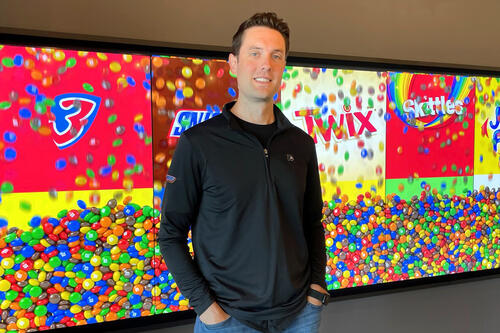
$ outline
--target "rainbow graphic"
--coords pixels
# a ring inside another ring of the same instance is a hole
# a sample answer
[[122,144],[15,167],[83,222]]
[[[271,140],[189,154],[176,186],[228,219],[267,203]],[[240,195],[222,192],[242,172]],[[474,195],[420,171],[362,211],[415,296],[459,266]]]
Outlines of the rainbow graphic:
[[[387,86],[388,104],[389,108],[393,110],[400,120],[410,127],[424,129],[445,126],[454,120],[458,116],[455,114],[449,114],[439,109],[435,115],[431,114],[429,105],[425,101],[422,108],[429,116],[418,118],[411,111],[408,115],[404,110],[404,103],[409,99],[413,99],[417,90],[424,90],[429,84],[434,88],[442,88],[441,90],[447,94],[447,100],[456,101],[462,101],[466,106],[471,102],[468,96],[474,85],[472,78],[461,76],[454,76],[434,75],[431,82],[429,82],[429,75],[423,74],[397,73],[394,72],[389,74]],[[445,89],[448,83],[452,79],[449,92]],[[418,79],[425,78],[427,82]],[[424,89],[418,86],[423,85]]]

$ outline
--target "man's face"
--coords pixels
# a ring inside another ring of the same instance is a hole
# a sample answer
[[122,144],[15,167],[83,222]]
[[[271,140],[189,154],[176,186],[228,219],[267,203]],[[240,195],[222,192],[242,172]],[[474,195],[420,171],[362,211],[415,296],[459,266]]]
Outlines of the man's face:
[[230,53],[229,59],[230,69],[237,77],[239,93],[239,98],[244,98],[251,102],[267,102],[271,101],[275,93],[279,90],[286,61],[285,40],[279,31],[263,26],[256,26],[245,30],[242,37],[242,41],[238,57]]

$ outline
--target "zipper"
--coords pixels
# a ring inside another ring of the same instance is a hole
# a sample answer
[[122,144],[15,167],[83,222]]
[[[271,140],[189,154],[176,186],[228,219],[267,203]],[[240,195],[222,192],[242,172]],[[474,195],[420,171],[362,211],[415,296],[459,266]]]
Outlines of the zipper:
[[268,149],[266,148],[264,148],[264,154],[267,160],[269,158]]

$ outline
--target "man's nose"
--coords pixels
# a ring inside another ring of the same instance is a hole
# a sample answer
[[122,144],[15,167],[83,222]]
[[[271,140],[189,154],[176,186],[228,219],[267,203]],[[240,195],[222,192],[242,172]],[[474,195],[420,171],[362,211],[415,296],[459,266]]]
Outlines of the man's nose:
[[271,62],[272,60],[270,54],[269,56],[265,56],[261,58],[261,62],[260,64],[261,70],[269,70],[271,67]]

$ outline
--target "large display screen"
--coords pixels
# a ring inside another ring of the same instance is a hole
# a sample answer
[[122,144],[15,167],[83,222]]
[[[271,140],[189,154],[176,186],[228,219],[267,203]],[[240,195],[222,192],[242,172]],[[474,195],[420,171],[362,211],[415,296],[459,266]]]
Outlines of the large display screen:
[[[189,303],[180,292],[160,254],[157,237],[166,174],[181,132],[220,113],[223,105],[237,97],[237,80],[224,60],[93,52],[0,45],[0,332],[50,329],[188,310]],[[281,90],[274,98],[287,118],[315,140],[324,203],[323,223],[328,261],[324,274],[330,291],[404,280],[489,269],[499,268],[500,140],[500,79],[486,77],[396,72],[385,72],[290,66],[285,68]]]

